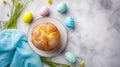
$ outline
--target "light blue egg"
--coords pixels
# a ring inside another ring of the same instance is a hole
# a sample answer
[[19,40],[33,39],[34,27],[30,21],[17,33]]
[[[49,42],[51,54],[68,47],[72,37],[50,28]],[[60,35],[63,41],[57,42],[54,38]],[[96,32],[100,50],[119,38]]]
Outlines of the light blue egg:
[[70,52],[66,52],[65,55],[65,59],[70,63],[75,63],[76,62],[76,58],[74,54]]
[[65,19],[65,23],[66,27],[70,28],[74,28],[74,19],[70,16],[69,16]]
[[66,3],[62,2],[60,3],[59,3],[57,7],[57,11],[61,13],[65,13],[67,11],[67,7]]

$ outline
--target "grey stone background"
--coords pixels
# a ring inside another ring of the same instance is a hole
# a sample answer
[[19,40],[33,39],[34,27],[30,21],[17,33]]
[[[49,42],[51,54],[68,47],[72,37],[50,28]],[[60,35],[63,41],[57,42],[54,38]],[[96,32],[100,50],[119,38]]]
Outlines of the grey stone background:
[[[18,28],[23,31],[27,34],[27,31],[30,25],[30,24],[23,23],[22,19],[21,19],[23,14],[28,11],[30,11],[33,13],[34,19],[35,20],[38,18],[40,18],[39,13],[39,11],[40,7],[44,6],[48,6],[50,9],[50,17],[54,17],[59,20],[63,22],[64,25],[64,18],[68,16],[72,16],[75,20],[75,28],[73,29],[67,29],[68,33],[68,41],[66,49],[58,56],[54,58],[53,57],[53,61],[69,64],[72,66],[70,67],[79,67],[78,63],[79,61],[75,64],[71,64],[66,61],[64,57],[64,53],[67,51],[73,52],[76,56],[78,59],[78,57],[82,57],[83,61],[85,61],[86,64],[85,67],[120,67],[120,0],[53,0],[53,4],[51,5],[50,6],[47,2],[47,0],[34,0],[28,4],[26,8],[22,13],[19,19],[18,20]],[[56,11],[56,7],[59,2],[63,2],[62,1],[66,2],[66,3],[68,7],[68,12],[65,14],[61,14]],[[0,0],[0,20],[2,20],[4,21],[8,19],[8,17],[6,17],[6,15],[9,10],[8,6],[4,6]],[[7,0],[9,1],[11,0]],[[47,67],[46,65],[45,67]]]

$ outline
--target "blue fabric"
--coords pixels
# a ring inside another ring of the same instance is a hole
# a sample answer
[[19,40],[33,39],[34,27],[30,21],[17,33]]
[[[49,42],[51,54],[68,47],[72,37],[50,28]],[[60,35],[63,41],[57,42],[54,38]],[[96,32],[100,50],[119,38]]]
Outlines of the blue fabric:
[[38,55],[32,51],[32,50],[29,46],[27,40],[27,38],[24,33],[16,29],[7,29],[9,30],[5,30],[1,32],[0,33],[0,67],[42,67],[42,65],[39,55]]

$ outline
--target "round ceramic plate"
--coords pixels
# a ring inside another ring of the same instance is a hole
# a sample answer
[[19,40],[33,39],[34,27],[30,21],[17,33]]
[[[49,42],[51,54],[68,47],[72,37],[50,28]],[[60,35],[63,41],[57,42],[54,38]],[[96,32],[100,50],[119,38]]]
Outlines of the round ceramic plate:
[[[28,42],[30,46],[35,52],[41,56],[48,57],[52,57],[57,55],[61,53],[59,52],[62,52],[66,46],[67,40],[67,32],[63,24],[59,21],[53,18],[47,17],[43,17],[45,18],[41,18],[37,20],[34,22],[33,23],[30,27],[28,31]],[[60,42],[58,46],[54,49],[50,51],[47,51],[41,50],[35,47],[31,41],[31,37],[33,28],[40,24],[41,23],[43,23],[46,22],[52,23],[57,27],[60,32]]]

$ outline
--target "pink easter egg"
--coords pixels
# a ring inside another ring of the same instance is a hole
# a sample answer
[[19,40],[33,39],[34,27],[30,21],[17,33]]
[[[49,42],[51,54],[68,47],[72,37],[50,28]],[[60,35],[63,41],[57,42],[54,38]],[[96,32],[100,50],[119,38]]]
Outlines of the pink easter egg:
[[39,13],[40,13],[41,16],[47,16],[49,13],[49,8],[44,6],[44,7],[41,8]]

